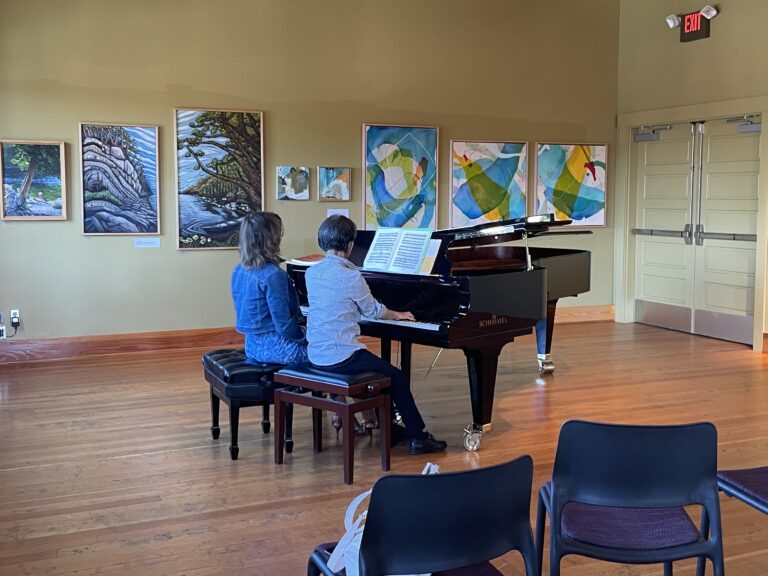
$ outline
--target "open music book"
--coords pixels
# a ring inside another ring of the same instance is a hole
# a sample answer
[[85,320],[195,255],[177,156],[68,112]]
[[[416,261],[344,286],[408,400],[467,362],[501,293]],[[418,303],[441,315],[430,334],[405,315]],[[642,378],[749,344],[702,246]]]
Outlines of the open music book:
[[373,240],[363,263],[363,269],[408,274],[430,274],[436,253],[440,245],[440,240],[431,241],[432,230],[424,228],[389,228],[383,227],[377,229]]

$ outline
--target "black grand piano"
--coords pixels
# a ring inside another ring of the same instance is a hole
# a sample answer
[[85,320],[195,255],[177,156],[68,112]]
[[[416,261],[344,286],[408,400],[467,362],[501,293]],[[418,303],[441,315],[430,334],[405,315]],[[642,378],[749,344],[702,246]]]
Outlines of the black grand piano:
[[[434,231],[431,239],[440,241],[431,275],[413,275],[362,271],[373,295],[390,309],[412,311],[417,322],[376,320],[361,322],[361,333],[366,336],[381,338],[381,357],[391,362],[391,341],[400,341],[400,368],[410,376],[412,344],[462,349],[467,359],[473,422],[465,431],[464,446],[470,450],[478,449],[482,434],[490,430],[498,358],[503,346],[518,336],[529,334],[536,329],[539,370],[544,374],[555,370],[550,353],[557,299],[586,292],[590,289],[590,253],[583,250],[529,247],[526,240],[535,236],[591,233],[583,230],[556,232],[550,229],[570,222],[556,220],[550,215],[541,215],[463,228]],[[375,235],[374,231],[359,230],[350,260],[361,267]],[[307,267],[288,262],[287,269],[297,289],[302,307],[308,304],[304,273]],[[523,240],[525,245],[500,245],[515,240]]]

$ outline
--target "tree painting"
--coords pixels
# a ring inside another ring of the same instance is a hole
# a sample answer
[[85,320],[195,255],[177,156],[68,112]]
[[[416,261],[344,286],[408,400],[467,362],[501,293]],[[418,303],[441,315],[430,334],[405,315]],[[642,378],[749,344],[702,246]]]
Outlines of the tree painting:
[[8,220],[66,220],[66,205],[64,163],[64,142],[43,142],[1,141],[0,146],[0,180],[2,184],[2,217]]
[[258,112],[176,109],[177,182],[178,198],[178,248],[183,249],[220,248],[236,248],[239,240],[239,223],[250,212],[263,210],[263,196],[262,114]]

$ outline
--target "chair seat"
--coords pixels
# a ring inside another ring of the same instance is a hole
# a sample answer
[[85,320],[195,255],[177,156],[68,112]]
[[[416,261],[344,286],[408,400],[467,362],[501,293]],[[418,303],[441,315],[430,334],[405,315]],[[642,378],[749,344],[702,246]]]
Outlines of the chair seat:
[[648,550],[678,546],[695,542],[700,538],[700,533],[683,508],[632,508],[600,506],[571,502],[564,507],[562,517],[562,532],[569,538],[585,543],[614,549],[633,550]]
[[721,489],[727,492],[729,488],[742,492],[754,499],[755,503],[762,506],[761,510],[768,508],[768,467],[734,470],[718,471],[718,479]]
[[295,364],[280,370],[281,375],[312,379],[312,380],[329,384],[339,385],[348,387],[354,384],[371,380],[381,379],[383,375],[373,372],[368,372],[348,374],[343,374],[331,372],[316,368],[308,363],[302,364]]
[[[483,562],[483,563],[452,570],[433,572],[431,576],[503,576],[503,573],[498,570],[489,562]],[[314,552],[315,557],[322,560],[326,565],[337,543],[334,542],[317,545]],[[340,576],[345,575],[345,570],[341,570],[343,571],[336,573]]]

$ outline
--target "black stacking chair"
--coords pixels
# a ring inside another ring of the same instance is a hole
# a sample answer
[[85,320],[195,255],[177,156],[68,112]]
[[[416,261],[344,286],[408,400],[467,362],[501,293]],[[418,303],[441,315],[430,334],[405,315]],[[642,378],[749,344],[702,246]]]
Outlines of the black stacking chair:
[[[539,490],[536,538],[539,567],[542,561],[546,514],[550,519],[550,576],[560,576],[560,559],[569,553],[615,562],[635,564],[664,563],[664,576],[672,576],[672,561],[693,557],[708,558],[713,562],[715,576],[724,574],[720,514],[716,476],[717,452],[717,436],[715,427],[708,423],[668,426],[632,426],[569,421],[561,428],[552,479]],[[693,522],[683,506],[700,506],[702,515],[701,531]]]
[[764,514],[768,514],[768,466],[766,467],[720,471],[718,475],[718,487],[727,495],[738,499],[757,509]]
[[[423,573],[491,576],[502,574],[487,561],[513,550],[519,550],[523,556],[527,576],[536,574],[536,558],[529,516],[533,464],[530,456],[523,456],[511,462],[487,468],[435,475],[392,475],[381,478],[374,485],[360,547],[360,576]],[[308,576],[333,575],[326,563],[335,544],[317,546],[309,561]]]

